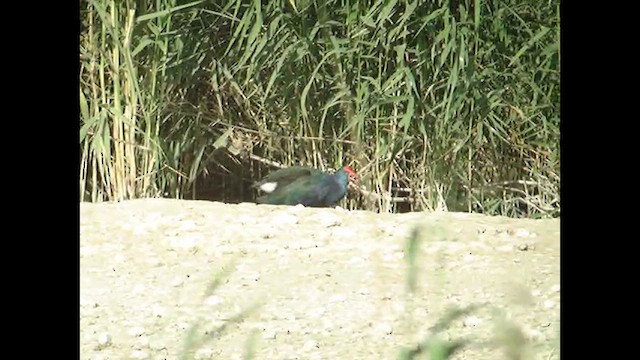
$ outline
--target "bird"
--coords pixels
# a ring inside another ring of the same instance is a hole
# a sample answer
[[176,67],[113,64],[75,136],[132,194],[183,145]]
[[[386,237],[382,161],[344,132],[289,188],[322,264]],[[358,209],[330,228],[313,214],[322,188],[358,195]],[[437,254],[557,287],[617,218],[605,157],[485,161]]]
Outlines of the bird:
[[332,174],[316,171],[309,175],[299,177],[293,181],[285,185],[278,185],[272,192],[260,197],[255,201],[259,204],[284,205],[296,205],[300,204],[309,207],[334,207],[346,194],[349,181],[357,182],[359,178],[353,169],[349,166],[345,166]]
[[280,169],[271,173],[259,181],[254,183],[252,187],[260,190],[266,193],[271,193],[279,187],[286,186],[300,178],[313,175],[322,174],[322,171],[314,168],[299,166],[293,166],[286,168]]

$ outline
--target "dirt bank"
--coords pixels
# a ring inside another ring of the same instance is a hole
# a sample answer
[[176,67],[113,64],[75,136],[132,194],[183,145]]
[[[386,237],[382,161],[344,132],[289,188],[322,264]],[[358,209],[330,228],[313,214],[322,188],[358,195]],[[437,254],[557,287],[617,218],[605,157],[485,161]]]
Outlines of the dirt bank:
[[[441,335],[446,340],[470,335],[478,344],[458,352],[454,359],[504,359],[504,350],[486,344],[501,333],[495,325],[502,315],[528,340],[527,353],[534,359],[559,359],[560,220],[529,220],[456,213],[379,214],[361,211],[268,206],[160,199],[146,199],[117,203],[81,204],[80,230],[81,292],[81,359],[178,359],[188,340],[194,341],[192,359],[242,359],[249,340],[253,339],[256,359],[396,359],[401,346],[416,343],[442,317],[447,306],[486,303],[492,305],[453,322]],[[406,264],[403,253],[409,236],[416,225],[421,231],[422,243],[419,250],[418,290],[411,296],[405,292]],[[259,306],[243,320],[233,322],[234,316],[253,306]],[[229,275],[215,288],[214,278],[223,271]]]

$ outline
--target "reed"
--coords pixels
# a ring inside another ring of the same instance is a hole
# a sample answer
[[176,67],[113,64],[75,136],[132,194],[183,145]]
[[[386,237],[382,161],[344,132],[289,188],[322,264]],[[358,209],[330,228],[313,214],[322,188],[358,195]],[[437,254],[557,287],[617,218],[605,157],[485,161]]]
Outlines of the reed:
[[196,179],[212,171],[245,179],[247,173],[233,174],[238,168],[255,169],[256,156],[284,164],[305,164],[326,169],[352,164],[362,176],[363,195],[350,201],[350,206],[380,211],[445,209],[517,216],[558,216],[560,211],[560,100],[559,5],[544,1],[337,1],[114,1],[96,0],[81,2],[84,30],[81,40],[81,157],[80,190],[86,200],[98,201],[162,195],[180,198],[196,192]]

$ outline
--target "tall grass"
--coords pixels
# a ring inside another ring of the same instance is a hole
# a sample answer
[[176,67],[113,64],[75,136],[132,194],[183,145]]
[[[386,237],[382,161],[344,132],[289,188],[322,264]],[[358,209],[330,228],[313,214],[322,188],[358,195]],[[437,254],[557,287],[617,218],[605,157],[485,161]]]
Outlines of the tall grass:
[[[284,164],[304,164],[324,168],[350,164],[356,166],[367,194],[351,200],[351,206],[383,211],[435,209],[439,208],[518,216],[550,216],[559,214],[559,84],[559,10],[557,4],[544,1],[289,1],[229,1],[225,2],[125,1],[85,1],[82,21],[87,24],[82,40],[81,73],[81,191],[93,201],[168,194],[178,197],[195,192],[196,179],[212,169],[216,172],[234,171],[229,164],[255,169],[250,159],[265,158]],[[232,144],[241,149],[232,153],[225,150]]]

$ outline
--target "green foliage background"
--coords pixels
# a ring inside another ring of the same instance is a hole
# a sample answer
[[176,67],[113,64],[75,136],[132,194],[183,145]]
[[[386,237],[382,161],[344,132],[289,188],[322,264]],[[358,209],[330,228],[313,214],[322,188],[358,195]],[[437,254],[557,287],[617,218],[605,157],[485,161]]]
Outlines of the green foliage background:
[[331,169],[351,164],[362,177],[361,186],[367,190],[349,200],[352,207],[382,211],[445,209],[531,217],[560,215],[560,34],[559,3],[539,0],[359,1],[270,1],[84,0],[80,2],[81,23],[80,88],[81,198],[90,201],[116,200],[149,196],[194,197],[204,182],[219,184],[219,199],[248,185],[267,168],[256,160],[267,159],[286,165],[299,164]]

